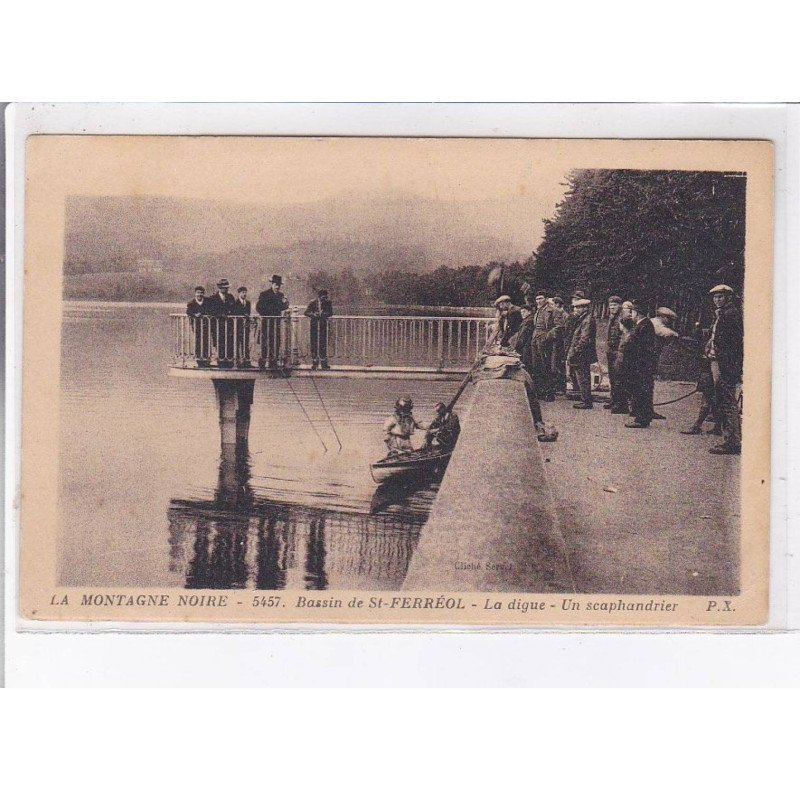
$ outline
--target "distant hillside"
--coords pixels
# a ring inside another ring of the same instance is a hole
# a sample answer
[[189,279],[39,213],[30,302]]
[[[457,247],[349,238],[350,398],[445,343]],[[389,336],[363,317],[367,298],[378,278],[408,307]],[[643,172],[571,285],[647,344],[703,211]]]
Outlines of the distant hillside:
[[154,301],[167,302],[187,302],[192,296],[192,286],[187,285],[184,280],[170,276],[143,275],[122,273],[105,273],[90,275],[65,275],[63,295],[65,300],[93,300],[150,302]]
[[[446,264],[455,267],[465,264],[524,259],[532,252],[541,233],[540,216],[530,213],[530,201],[515,200],[469,204],[397,194],[383,195],[351,195],[310,203],[283,206],[227,203],[160,197],[71,197],[66,205],[65,292],[68,296],[91,296],[95,284],[100,298],[113,283],[119,291],[129,284],[160,286],[162,291],[171,291],[171,287],[213,283],[220,275],[252,287],[263,287],[274,271],[285,276],[288,287],[304,287],[309,272],[351,270],[363,275],[386,270],[425,272]],[[139,276],[146,281],[125,280],[115,285],[113,274],[134,273],[142,259],[154,259],[163,265],[162,275]],[[109,273],[113,276],[100,279],[95,273]]]

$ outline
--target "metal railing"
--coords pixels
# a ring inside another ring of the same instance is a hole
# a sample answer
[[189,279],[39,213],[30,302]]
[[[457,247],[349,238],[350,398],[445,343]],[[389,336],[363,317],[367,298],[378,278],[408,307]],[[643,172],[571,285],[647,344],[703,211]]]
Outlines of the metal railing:
[[260,367],[283,369],[316,364],[321,367],[327,366],[424,368],[437,370],[469,368],[486,342],[493,322],[492,318],[456,317],[355,316],[335,316],[326,320],[316,320],[302,316],[266,317],[190,317],[184,314],[172,314],[173,366],[207,368]]

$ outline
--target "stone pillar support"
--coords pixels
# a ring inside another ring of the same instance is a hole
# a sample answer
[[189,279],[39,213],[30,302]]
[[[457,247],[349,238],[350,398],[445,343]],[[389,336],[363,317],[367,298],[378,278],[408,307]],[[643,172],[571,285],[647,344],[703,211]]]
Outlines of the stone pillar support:
[[255,380],[251,379],[242,380],[214,379],[213,382],[218,403],[221,440],[222,446],[247,444],[248,439]]

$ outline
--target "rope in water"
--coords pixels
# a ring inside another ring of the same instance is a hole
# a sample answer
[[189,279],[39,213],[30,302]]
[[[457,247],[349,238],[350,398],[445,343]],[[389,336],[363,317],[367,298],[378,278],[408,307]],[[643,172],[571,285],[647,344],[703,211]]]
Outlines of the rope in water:
[[316,382],[312,376],[309,376],[316,392],[329,424],[333,432],[339,447],[337,452],[341,452],[343,446],[335,426],[325,404]]
[[294,388],[287,376],[286,382],[302,410],[304,415],[320,441],[326,453],[328,449],[324,441],[312,420]]

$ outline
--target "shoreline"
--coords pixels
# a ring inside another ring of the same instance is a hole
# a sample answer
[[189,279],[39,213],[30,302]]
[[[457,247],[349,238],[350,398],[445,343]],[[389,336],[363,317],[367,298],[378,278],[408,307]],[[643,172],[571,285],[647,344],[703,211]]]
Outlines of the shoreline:
[[[387,312],[394,310],[402,310],[420,312],[425,312],[432,316],[451,315],[456,312],[465,316],[478,316],[490,318],[494,316],[494,309],[489,306],[483,307],[431,306],[383,306],[367,305],[358,307],[345,305],[341,307],[345,315],[349,312],[357,311],[363,313],[368,311]],[[127,307],[185,309],[186,303],[179,301],[118,301],[87,299],[62,299],[64,307],[89,307],[122,308]]]

